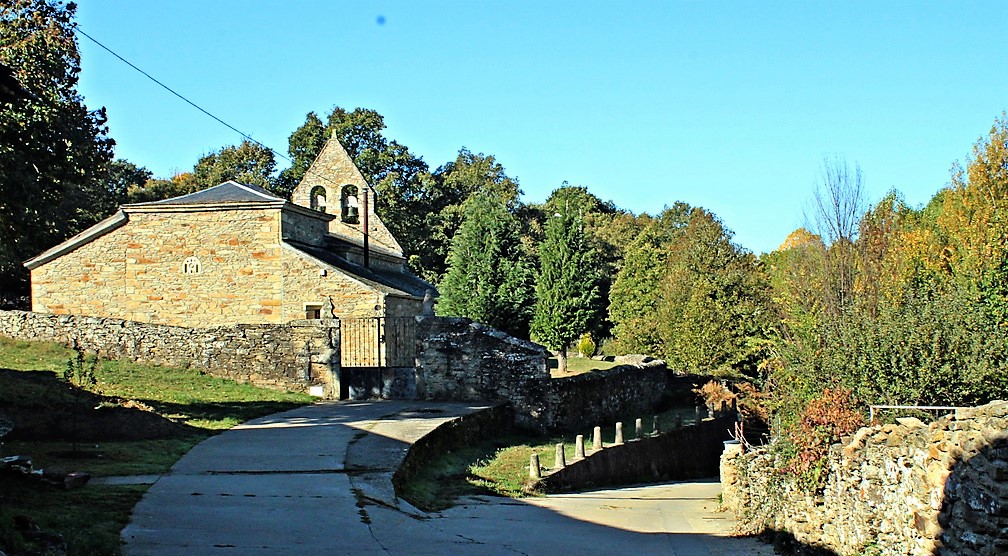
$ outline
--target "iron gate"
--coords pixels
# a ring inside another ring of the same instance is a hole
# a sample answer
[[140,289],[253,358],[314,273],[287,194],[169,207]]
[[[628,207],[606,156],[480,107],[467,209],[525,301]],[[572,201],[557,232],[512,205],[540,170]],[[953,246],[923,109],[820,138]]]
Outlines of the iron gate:
[[342,372],[340,382],[340,399],[359,399],[388,397],[384,369],[415,367],[415,338],[416,322],[413,317],[364,317],[340,319],[340,360]]

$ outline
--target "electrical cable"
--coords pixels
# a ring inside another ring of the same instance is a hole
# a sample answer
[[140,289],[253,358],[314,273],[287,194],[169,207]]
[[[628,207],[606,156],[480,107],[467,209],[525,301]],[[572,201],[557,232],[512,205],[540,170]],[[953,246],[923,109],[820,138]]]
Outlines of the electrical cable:
[[[246,133],[229,124],[187,98],[126,59],[88,34],[76,25],[75,30],[124,63],[183,101],[224,126],[240,135],[246,140],[268,150],[276,156],[283,159],[292,164],[294,162],[291,158],[256,140]],[[337,187],[340,185],[323,174],[316,172],[311,172],[317,177]],[[309,174],[306,169],[305,175]],[[374,189],[368,186],[369,189]]]

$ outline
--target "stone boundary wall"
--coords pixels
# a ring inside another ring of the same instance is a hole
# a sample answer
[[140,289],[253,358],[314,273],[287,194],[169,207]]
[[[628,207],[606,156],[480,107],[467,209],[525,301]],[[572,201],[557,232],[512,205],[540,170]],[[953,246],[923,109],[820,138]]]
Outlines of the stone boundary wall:
[[652,436],[630,440],[622,444],[606,446],[601,450],[585,454],[586,458],[570,462],[564,467],[544,477],[540,483],[541,488],[548,493],[573,491],[591,487],[605,487],[650,482],[695,479],[718,476],[719,459],[724,449],[724,442],[731,439],[730,433],[736,422],[736,415],[730,411],[722,415]]
[[523,428],[540,429],[549,424],[546,391],[550,378],[547,366],[548,352],[542,346],[510,336],[500,331],[465,318],[457,318],[417,316],[416,383],[417,394],[420,399],[497,402],[510,402],[514,409],[515,423]]
[[486,439],[508,434],[512,429],[514,419],[513,410],[509,404],[499,404],[492,407],[474,412],[443,423],[429,433],[423,436],[410,446],[402,462],[393,475],[392,482],[398,496],[405,484],[424,466],[436,457],[461,447],[471,445]]
[[300,391],[306,391],[309,385],[323,385],[327,396],[339,391],[338,382],[339,320],[296,321],[283,325],[242,325],[195,329],[104,318],[47,314],[19,311],[0,311],[0,335],[26,341],[50,341],[71,345],[76,341],[81,348],[113,359],[126,358],[137,362],[200,369],[212,375],[266,387]]
[[522,428],[540,431],[568,430],[601,422],[613,421],[636,413],[651,414],[666,400],[677,398],[693,403],[695,379],[674,376],[659,359],[565,378],[551,378],[546,364],[550,353],[540,345],[510,336],[498,330],[464,318],[417,316],[416,387],[417,395],[420,399],[497,402],[510,401],[514,407],[516,424]]
[[831,448],[826,459],[827,484],[821,495],[808,494],[796,485],[793,477],[775,471],[773,453],[764,447],[745,454],[726,454],[722,461],[724,507],[735,512],[743,533],[786,532],[803,544],[822,547],[843,555],[868,553],[925,555],[938,554],[1008,554],[1008,402],[997,401],[938,419],[927,426],[912,418],[900,419],[898,424],[866,427]]
[[652,415],[662,405],[674,400],[688,406],[694,404],[697,396],[691,391],[696,385],[696,377],[679,377],[670,372],[663,360],[651,360],[636,364],[621,365],[610,369],[550,380],[546,394],[549,411],[548,422],[551,428],[561,430],[571,430],[604,422],[613,422],[626,417],[639,414]]

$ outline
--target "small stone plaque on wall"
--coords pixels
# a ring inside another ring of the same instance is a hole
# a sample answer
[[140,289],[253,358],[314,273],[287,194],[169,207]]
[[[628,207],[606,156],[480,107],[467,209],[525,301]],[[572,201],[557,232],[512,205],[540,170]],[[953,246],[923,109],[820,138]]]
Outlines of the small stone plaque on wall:
[[183,274],[202,274],[202,265],[200,261],[197,257],[189,257],[184,260],[183,266]]

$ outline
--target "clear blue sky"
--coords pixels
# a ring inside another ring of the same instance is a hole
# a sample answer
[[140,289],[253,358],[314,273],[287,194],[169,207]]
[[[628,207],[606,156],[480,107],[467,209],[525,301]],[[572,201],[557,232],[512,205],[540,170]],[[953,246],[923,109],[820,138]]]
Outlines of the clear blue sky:
[[[1008,2],[566,2],[378,1],[374,2],[219,0],[150,1],[80,0],[77,20],[84,31],[217,116],[285,155],[288,136],[312,110],[323,116],[334,106],[374,108],[386,118],[386,136],[404,144],[434,168],[452,159],[461,147],[495,156],[521,184],[527,202],[542,202],[564,179],[636,213],[656,213],[679,199],[711,210],[736,232],[735,241],[754,252],[771,251],[799,225],[824,157],[838,155],[861,166],[871,203],[897,188],[911,205],[921,205],[948,182],[950,164],[963,159],[1008,105]],[[106,106],[118,155],[165,177],[191,168],[199,157],[242,138],[176,98],[82,37],[81,91],[90,108]]]

